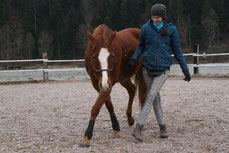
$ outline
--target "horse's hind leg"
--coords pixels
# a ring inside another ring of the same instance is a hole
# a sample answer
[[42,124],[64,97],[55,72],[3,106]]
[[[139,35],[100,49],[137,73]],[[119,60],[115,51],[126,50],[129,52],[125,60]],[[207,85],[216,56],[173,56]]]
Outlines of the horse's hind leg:
[[121,85],[125,88],[126,88],[127,91],[129,95],[129,99],[127,111],[126,112],[128,120],[128,123],[131,127],[134,123],[134,118],[132,116],[132,106],[135,94],[135,89],[136,89],[134,85],[131,81],[130,79],[127,80],[123,82],[120,82]]
[[113,105],[111,101],[110,94],[108,98],[105,102],[106,108],[108,109],[110,116],[112,124],[113,131],[114,129],[113,134],[114,136],[118,136],[120,132],[120,128],[119,123],[114,112],[114,110]]

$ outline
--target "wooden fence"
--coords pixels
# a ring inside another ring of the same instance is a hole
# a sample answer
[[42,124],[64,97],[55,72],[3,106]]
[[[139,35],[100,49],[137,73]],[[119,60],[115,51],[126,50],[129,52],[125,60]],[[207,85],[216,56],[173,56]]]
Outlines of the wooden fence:
[[[48,63],[66,63],[75,62],[77,66],[78,65],[84,65],[84,59],[68,60],[49,60],[48,57],[47,53],[43,53],[43,59],[37,59],[19,60],[0,60],[0,63],[19,63],[38,62],[42,62],[43,64],[43,69],[41,69],[43,72],[43,79],[44,81],[48,80],[48,72],[53,71],[76,71],[76,68],[64,69],[48,69]],[[200,64],[199,61],[199,57],[201,57],[205,58],[209,56],[225,56],[229,55],[229,53],[224,53],[210,54],[202,53],[204,54],[199,54],[199,48],[198,45],[194,53],[183,54],[185,55],[183,56],[192,56],[193,58],[193,63],[194,63],[193,67],[194,71],[193,69],[194,74],[199,74],[199,67],[229,67],[229,63],[222,64],[217,63],[211,64]],[[0,73],[2,72],[11,71],[17,71],[15,70],[1,70]],[[36,69],[32,69],[30,70],[19,70],[22,71],[36,71]],[[173,54],[172,56],[174,56]]]

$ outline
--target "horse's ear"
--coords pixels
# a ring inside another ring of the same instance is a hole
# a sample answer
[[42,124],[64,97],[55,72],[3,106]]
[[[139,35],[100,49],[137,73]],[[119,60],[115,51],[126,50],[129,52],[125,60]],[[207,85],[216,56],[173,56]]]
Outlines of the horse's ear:
[[115,30],[111,35],[108,40],[108,44],[111,44],[114,39],[116,35],[117,30]]
[[88,31],[87,32],[88,38],[92,43],[93,44],[95,39],[92,34]]

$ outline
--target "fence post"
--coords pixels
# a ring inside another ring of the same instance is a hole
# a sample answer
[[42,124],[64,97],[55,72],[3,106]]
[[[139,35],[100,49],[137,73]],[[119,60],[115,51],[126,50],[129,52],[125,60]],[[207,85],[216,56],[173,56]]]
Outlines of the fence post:
[[48,68],[48,63],[46,61],[48,58],[48,54],[47,53],[43,53],[43,60],[44,58],[43,63],[43,81],[47,81],[48,79],[48,72],[44,70]]
[[[199,65],[199,56],[198,56],[194,56],[193,60],[194,64]],[[199,53],[199,44],[196,44],[194,47],[194,53],[196,53],[198,55]],[[194,74],[199,74],[199,67],[194,67]]]

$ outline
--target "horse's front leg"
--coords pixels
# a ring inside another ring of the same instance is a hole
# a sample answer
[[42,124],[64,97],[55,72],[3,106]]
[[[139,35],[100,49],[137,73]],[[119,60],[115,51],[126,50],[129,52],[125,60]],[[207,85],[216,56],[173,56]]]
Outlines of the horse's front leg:
[[110,116],[112,124],[113,131],[113,135],[116,137],[118,137],[120,133],[120,128],[119,123],[114,112],[113,103],[112,105],[111,99],[109,94],[107,101],[106,99],[105,104],[107,109],[108,109]]
[[89,147],[90,145],[90,139],[92,138],[93,134],[93,130],[95,122],[96,117],[97,117],[102,106],[107,99],[109,95],[108,93],[100,93],[96,101],[91,110],[91,115],[89,123],[87,128],[83,139],[81,144],[79,145],[82,147]]

